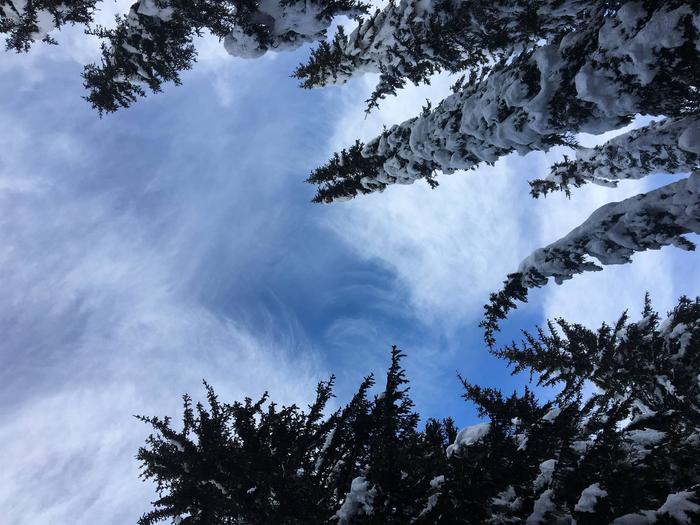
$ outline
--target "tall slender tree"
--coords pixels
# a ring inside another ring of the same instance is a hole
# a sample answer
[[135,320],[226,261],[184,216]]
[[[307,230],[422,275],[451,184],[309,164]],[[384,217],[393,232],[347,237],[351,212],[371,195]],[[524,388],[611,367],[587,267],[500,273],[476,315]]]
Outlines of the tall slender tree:
[[486,305],[486,317],[482,324],[485,329],[486,342],[491,346],[495,343],[494,331],[498,330],[498,324],[519,301],[523,302],[527,300],[528,289],[544,286],[551,277],[559,284],[577,274],[589,271],[599,271],[603,268],[589,258],[594,257],[602,265],[630,263],[634,253],[672,245],[692,252],[696,245],[685,237],[689,233],[700,233],[700,172],[696,172],[687,178],[641,195],[635,196],[620,202],[607,204],[598,209],[583,223],[564,237],[545,247],[536,250],[522,261],[517,271],[509,275],[502,290],[491,295],[490,303]]

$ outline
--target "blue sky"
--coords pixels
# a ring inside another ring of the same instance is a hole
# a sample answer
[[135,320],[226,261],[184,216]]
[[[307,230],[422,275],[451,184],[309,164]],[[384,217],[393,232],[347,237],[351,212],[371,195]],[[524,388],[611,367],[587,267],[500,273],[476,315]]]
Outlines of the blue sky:
[[[437,191],[419,183],[332,206],[311,205],[312,188],[302,180],[333,151],[416,113],[428,98],[438,101],[453,81],[439,76],[430,87],[410,88],[365,120],[363,108],[374,78],[320,91],[301,91],[289,74],[307,51],[247,61],[229,58],[215,39],[200,41],[201,61],[183,76],[183,84],[141,101],[131,109],[100,119],[82,99],[81,65],[96,56],[96,44],[71,30],[61,35],[59,47],[38,46],[28,55],[3,54],[0,60],[0,273],[4,289],[0,297],[0,436],[4,458],[0,481],[0,509],[12,524],[131,524],[146,510],[152,487],[139,481],[134,454],[148,432],[131,414],[178,415],[181,393],[202,396],[201,379],[207,378],[227,401],[268,391],[285,403],[308,403],[316,382],[334,372],[338,377],[338,400],[344,402],[367,372],[383,373],[391,343],[404,349],[414,397],[423,416],[454,416],[461,425],[475,421],[474,411],[461,400],[456,371],[473,381],[510,390],[523,384],[485,351],[477,325],[487,297],[530,251],[568,232],[601,205],[664,183],[665,177],[627,183],[617,189],[585,188],[567,198],[529,199],[527,181],[540,175],[559,152],[510,158],[472,173],[442,176]],[[699,294],[698,255],[671,249],[634,256],[636,262],[537,291],[504,327],[504,340],[555,314],[590,324],[613,318],[626,308],[639,312],[644,291],[649,289],[661,311],[670,308],[679,294]]]

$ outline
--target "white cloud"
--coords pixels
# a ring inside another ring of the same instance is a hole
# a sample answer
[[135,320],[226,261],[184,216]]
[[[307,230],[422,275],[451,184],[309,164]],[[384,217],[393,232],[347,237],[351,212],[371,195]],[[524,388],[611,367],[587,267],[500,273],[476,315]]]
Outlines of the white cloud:
[[[0,279],[4,284],[0,300],[0,325],[2,329],[0,388],[4,408],[0,417],[0,440],[4,450],[0,489],[2,520],[19,525],[134,523],[153,497],[151,484],[140,484],[134,454],[149,430],[131,414],[178,415],[180,394],[187,392],[202,400],[201,379],[206,378],[227,401],[260,395],[267,388],[277,402],[308,402],[316,381],[326,375],[316,351],[291,323],[270,324],[254,333],[239,320],[201,304],[195,287],[205,279],[220,279],[236,265],[235,253],[213,268],[215,275],[199,275],[222,234],[222,220],[235,217],[230,210],[253,196],[239,192],[229,170],[203,174],[196,180],[186,180],[185,169],[162,178],[145,170],[137,173],[108,167],[99,146],[72,121],[53,118],[39,106],[27,108],[22,120],[7,106],[0,113],[2,159],[0,163]],[[238,221],[226,224],[227,242],[248,242],[241,256],[246,257],[256,241],[264,246],[275,225],[254,228],[259,216],[242,210]],[[193,129],[183,129],[184,138],[169,137],[173,144],[187,145]],[[154,211],[139,201],[164,199],[167,205]],[[120,132],[117,120],[101,139],[111,141]],[[139,141],[144,130],[131,123],[131,140]],[[140,152],[146,159],[150,153],[145,146]],[[170,141],[160,143],[167,152]]]
[[379,261],[394,271],[402,284],[407,288],[411,303],[417,314],[427,320],[463,321],[479,314],[489,292],[499,285],[505,275],[518,261],[525,243],[521,240],[528,228],[521,215],[523,211],[513,187],[517,175],[510,171],[506,161],[493,168],[484,168],[478,172],[442,177],[440,187],[434,191],[420,183],[407,187],[390,188],[383,194],[361,197],[349,203],[340,204],[331,227],[363,257]]

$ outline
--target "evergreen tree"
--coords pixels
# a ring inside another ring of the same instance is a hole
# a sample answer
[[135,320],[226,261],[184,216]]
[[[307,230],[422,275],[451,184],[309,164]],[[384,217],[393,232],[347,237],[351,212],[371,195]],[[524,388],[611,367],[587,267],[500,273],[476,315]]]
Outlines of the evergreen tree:
[[689,233],[700,233],[700,172],[695,172],[687,178],[652,191],[619,202],[606,204],[597,210],[583,223],[564,237],[545,247],[536,250],[521,263],[516,273],[509,274],[502,290],[491,295],[490,303],[486,305],[486,317],[482,324],[486,330],[485,338],[490,347],[494,342],[494,331],[498,329],[498,321],[503,319],[516,305],[516,301],[526,302],[528,289],[544,286],[552,277],[558,285],[579,273],[602,270],[601,266],[592,261],[589,257],[594,257],[603,265],[630,263],[634,253],[672,245],[692,252],[696,245],[684,236]]
[[90,92],[87,99],[99,112],[112,112],[131,105],[138,97],[146,95],[146,88],[158,93],[166,82],[180,83],[180,72],[191,68],[197,56],[192,40],[206,30],[223,40],[225,48],[231,55],[248,58],[259,57],[272,48],[279,50],[294,49],[301,45],[324,37],[333,17],[342,14],[357,16],[365,10],[365,5],[355,0],[286,0],[281,2],[270,0],[140,0],[132,6],[128,15],[118,18],[115,28],[98,27],[90,32],[104,39],[101,63],[87,65],[84,72],[85,86]]
[[666,524],[687,525],[700,520],[700,469],[696,460],[700,449],[700,298],[693,301],[684,297],[663,322],[647,300],[641,321],[631,323],[626,314],[594,331],[558,318],[532,334],[525,332],[522,343],[509,345],[493,353],[513,364],[513,373],[529,372],[539,385],[554,388],[554,399],[541,405],[530,389],[507,396],[495,389],[479,387],[463,380],[465,399],[475,404],[482,422],[457,431],[451,420],[428,420],[420,432],[401,362],[402,355],[394,346],[384,389],[370,400],[373,377],[367,376],[348,405],[326,415],[334,379],[319,384],[315,402],[304,412],[294,406],[278,408],[264,396],[257,402],[222,404],[208,385],[208,407],[193,404],[186,395],[182,430],[175,430],[169,419],[142,418],[156,430],[139,452],[144,478],[154,480],[161,496],[139,523],[301,523],[379,524],[396,523],[455,524]]
[[[617,2],[497,2],[473,15],[474,28],[465,31],[492,27],[495,35],[484,29],[481,62],[453,86],[453,93],[433,108],[429,104],[419,116],[388,129],[367,144],[357,141],[352,147],[335,154],[327,164],[313,171],[308,181],[319,186],[314,201],[328,203],[386,189],[391,184],[409,184],[424,178],[432,188],[437,185],[436,174],[473,169],[514,152],[522,155],[560,145],[576,148],[576,157],[554,164],[548,177],[530,183],[534,197],[559,189],[566,192],[589,181],[612,186],[622,179],[637,179],[656,172],[685,173],[700,170],[700,24],[700,6],[697,2],[648,0]],[[694,247],[682,235],[697,231],[700,202],[695,178],[600,208],[581,226],[562,239],[533,253],[506,282],[503,290],[492,295],[483,324],[489,346],[499,322],[518,301],[525,301],[528,289],[545,284],[550,276],[559,282],[584,271],[601,269],[587,258],[596,257],[603,265],[629,262],[632,253],[672,244],[688,250]],[[393,3],[348,39],[335,46],[325,64],[338,64],[343,74],[313,66],[309,82],[313,84],[364,69],[363,59],[373,64],[391,64],[390,54],[379,52],[385,42],[404,41],[403,30],[414,35],[429,34],[427,21],[441,9],[447,12],[460,3],[404,3]],[[596,148],[579,148],[574,137],[578,132],[600,133],[621,128],[639,114],[655,115],[664,119],[622,135]],[[483,25],[480,16],[497,21],[499,9],[523,21],[522,13],[532,11],[533,23],[515,31],[512,44],[499,56],[496,25]],[[416,52],[430,64],[438,54],[426,48]],[[423,22],[423,33],[407,29]],[[399,48],[392,48],[399,56],[411,56]],[[496,59],[493,64],[485,64],[485,56]],[[574,25],[570,16],[579,16]],[[426,66],[426,75],[434,70]]]
[[32,44],[38,40],[50,43],[56,43],[50,36],[49,32],[66,24],[87,24],[92,21],[93,13],[97,0],[0,0],[0,33],[6,34],[6,48],[20,52],[27,52]]
[[368,102],[370,109],[388,94],[393,94],[409,80],[417,84],[429,82],[429,76],[438,71],[457,72],[482,68],[490,61],[501,59],[530,48],[543,39],[547,40],[563,31],[570,30],[594,3],[582,0],[550,1],[527,1],[498,0],[490,2],[469,0],[391,0],[386,7],[361,20],[348,36],[341,25],[331,42],[323,42],[314,50],[308,63],[300,65],[294,75],[302,80],[302,86],[309,88],[344,82],[356,75],[368,72],[381,73],[380,82]]
[[[327,165],[312,174],[309,181],[319,185],[316,201],[327,202],[385,189],[390,184],[409,184],[421,178],[431,180],[437,171],[452,173],[457,170],[472,169],[483,163],[492,163],[507,154],[546,150],[555,145],[575,145],[572,134],[580,132],[598,133],[623,127],[638,113],[679,118],[697,114],[700,79],[700,32],[697,23],[700,6],[695,2],[673,0],[666,1],[628,2],[613,9],[608,2],[594,3],[575,31],[558,33],[547,43],[500,61],[480,73],[472,73],[467,81],[456,84],[455,93],[421,115],[388,129],[367,144],[355,146],[371,170],[355,167],[358,156],[344,151]],[[698,129],[693,125],[693,132],[678,131],[686,140],[678,142],[679,149],[697,155]]]

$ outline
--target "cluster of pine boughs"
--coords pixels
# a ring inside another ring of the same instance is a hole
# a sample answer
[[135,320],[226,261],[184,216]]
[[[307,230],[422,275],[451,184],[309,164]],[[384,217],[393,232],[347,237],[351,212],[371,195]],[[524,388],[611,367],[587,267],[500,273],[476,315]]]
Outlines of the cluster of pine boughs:
[[692,524],[700,518],[700,303],[683,297],[663,322],[647,301],[641,320],[631,323],[626,316],[595,331],[558,319],[532,334],[524,333],[524,341],[494,352],[514,366],[513,372],[529,372],[539,385],[551,387],[552,401],[540,402],[530,389],[510,395],[463,380],[465,400],[475,405],[483,422],[458,431],[452,419],[420,421],[409,395],[408,380],[401,365],[402,353],[394,346],[385,380],[375,395],[375,377],[366,377],[349,403],[332,411],[333,379],[318,384],[315,401],[306,409],[276,405],[265,395],[260,399],[224,404],[207,384],[207,403],[196,405],[185,395],[183,424],[174,425],[169,418],[141,417],[155,430],[138,454],[145,479],[154,479],[160,495],[152,511],[140,518],[141,525],[170,521],[182,524],[407,524],[411,523],[474,524]]

